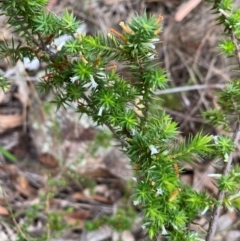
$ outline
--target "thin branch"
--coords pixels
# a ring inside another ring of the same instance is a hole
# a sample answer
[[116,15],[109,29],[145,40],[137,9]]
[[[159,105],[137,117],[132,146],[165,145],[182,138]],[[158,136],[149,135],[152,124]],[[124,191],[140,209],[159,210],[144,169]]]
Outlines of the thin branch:
[[9,210],[10,214],[10,215],[15,226],[19,234],[21,234],[21,235],[26,241],[30,241],[29,240],[25,234],[22,230],[18,223],[17,222],[14,215],[11,207],[6,195],[5,191],[4,191],[2,186],[0,186],[0,188],[2,192],[3,196]]
[[104,124],[108,127],[115,137],[117,139],[121,142],[124,147],[128,147],[128,143],[119,135],[117,134],[115,129],[110,125],[112,124],[106,123]]
[[[219,191],[217,198],[218,202],[219,203],[215,206],[213,211],[211,220],[209,224],[208,235],[207,233],[206,241],[212,241],[214,237],[216,230],[217,226],[217,222],[219,217],[223,202],[224,197],[225,195],[225,191],[221,190],[222,191]],[[224,167],[223,168],[222,173],[223,175],[227,175],[229,173],[233,159],[233,153],[230,153],[228,160],[228,161]],[[240,124],[238,120],[232,139],[233,139],[235,144],[237,144],[238,141],[240,136]]]
[[239,66],[240,68],[240,52],[239,45],[238,45],[236,37],[234,35],[233,31],[231,31],[231,37],[233,42],[235,46],[236,53]]
[[197,5],[203,0],[190,0],[186,3],[183,3],[180,7],[175,15],[175,21],[180,22],[196,7],[197,7]]
[[154,93],[157,95],[161,95],[174,93],[183,92],[191,91],[205,89],[221,89],[225,87],[225,85],[223,84],[205,84],[203,85],[196,85],[188,86],[184,86],[168,89],[155,91]]
[[[212,241],[214,237],[216,231],[217,225],[218,220],[222,206],[225,195],[225,191],[224,190],[220,190],[217,197],[218,203],[214,208],[210,222],[208,232],[206,237],[206,241]],[[230,172],[231,166],[233,159],[233,153],[230,153],[228,160],[228,161],[223,168],[222,173],[223,175],[227,175]],[[240,125],[239,120],[238,118],[236,125],[236,127],[233,133],[232,140],[234,140],[234,141],[235,147],[240,137]],[[231,37],[233,42],[235,46],[236,53],[239,66],[240,68],[240,50],[238,46],[237,40],[234,35],[233,31],[231,31]]]
[[[113,134],[117,140],[119,140],[124,147],[128,147],[128,143],[119,135],[118,135],[116,131],[112,126],[110,123],[106,122],[107,123],[104,123],[110,130]],[[90,102],[89,98],[85,95],[83,94],[82,98],[88,103],[90,103]]]

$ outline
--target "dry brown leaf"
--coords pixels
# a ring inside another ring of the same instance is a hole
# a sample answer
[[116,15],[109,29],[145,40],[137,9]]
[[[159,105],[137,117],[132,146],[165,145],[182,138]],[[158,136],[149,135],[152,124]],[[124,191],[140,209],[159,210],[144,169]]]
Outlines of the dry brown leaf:
[[4,216],[8,216],[9,214],[8,210],[4,207],[2,206],[0,206],[0,215]]
[[120,3],[119,2],[119,0],[104,0],[104,4],[107,5],[111,5]]
[[77,226],[81,228],[83,228],[84,221],[82,220],[80,220],[67,216],[65,217],[64,218],[64,219],[68,224],[73,226]]
[[77,225],[82,228],[83,226],[83,222],[85,219],[89,219],[92,218],[91,212],[88,210],[74,210],[73,212],[65,216],[64,219],[71,225],[75,225],[73,226]]
[[220,232],[232,226],[237,219],[238,221],[238,218],[236,212],[234,212],[228,211],[228,212],[221,216],[220,216],[217,224],[217,228],[218,232]]
[[58,2],[58,0],[50,0],[47,7],[50,11]]
[[113,174],[107,169],[103,167],[100,167],[94,170],[92,170],[83,174],[84,176],[92,178],[115,178],[117,177],[113,175],[115,174]]
[[26,197],[29,197],[32,191],[32,189],[29,184],[28,180],[23,175],[19,175],[16,180],[16,185],[15,183],[17,191],[22,195]]
[[203,0],[190,0],[186,3],[184,2],[180,7],[176,14],[175,15],[175,21],[180,22],[196,7],[197,7],[197,5]]
[[75,200],[81,200],[84,201],[82,200],[88,201],[92,200],[92,197],[90,195],[86,195],[80,192],[74,192],[76,193],[72,194],[72,199]]
[[78,220],[87,219],[92,217],[90,210],[74,210],[73,212],[67,215],[67,216]]
[[4,165],[0,165],[1,170],[5,171],[7,173],[11,176],[14,176],[18,174],[19,170],[16,166],[17,165],[2,164]]
[[92,198],[97,201],[108,204],[112,204],[112,202],[107,198],[103,196],[99,195],[93,195]]
[[0,133],[2,133],[10,129],[18,127],[22,125],[23,123],[23,115],[19,114],[16,114],[12,115],[0,115]]
[[30,97],[30,91],[27,82],[26,78],[24,76],[25,72],[25,68],[22,62],[20,61],[18,61],[16,67],[16,77],[15,83],[18,87],[18,93],[14,94],[15,97],[19,99],[19,100],[22,104],[24,109],[29,105],[30,100],[29,95]]
[[39,162],[43,165],[48,168],[58,168],[59,164],[55,157],[52,154],[48,153],[42,153],[39,157]]

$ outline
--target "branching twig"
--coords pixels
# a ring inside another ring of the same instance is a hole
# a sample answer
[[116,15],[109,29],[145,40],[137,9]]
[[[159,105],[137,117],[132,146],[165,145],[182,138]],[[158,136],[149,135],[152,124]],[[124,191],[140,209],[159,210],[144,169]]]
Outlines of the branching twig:
[[[206,241],[212,241],[214,237],[216,230],[217,226],[217,222],[219,217],[223,202],[225,194],[225,192],[224,190],[220,190],[217,197],[218,203],[214,208],[212,215],[211,220],[209,224],[208,235],[207,233]],[[239,120],[238,118],[236,125],[236,127],[233,134],[232,139],[233,140],[235,145],[236,145],[240,137],[240,125]],[[227,175],[229,173],[233,159],[233,153],[230,153],[228,160],[228,161],[224,167],[223,168],[222,173],[223,175]],[[237,41],[234,35],[233,31],[231,31],[231,36],[233,43],[234,43],[237,57],[237,60],[240,68],[240,52]]]
[[118,139],[125,148],[128,147],[128,143],[119,135],[117,134],[115,129],[110,125],[112,124],[106,123],[104,124],[108,127],[115,137],[116,138]]
[[[217,222],[219,217],[222,206],[223,200],[225,195],[225,191],[221,190],[219,192],[217,197],[218,203],[214,208],[209,226],[208,233],[206,239],[206,241],[212,241],[216,231],[217,226]],[[229,173],[233,159],[233,153],[230,153],[228,160],[228,161],[224,167],[223,168],[222,173],[223,175],[227,175]],[[240,124],[238,120],[232,139],[233,139],[235,144],[238,142],[240,135]]]
[[185,86],[177,87],[169,89],[160,90],[153,92],[157,95],[169,94],[173,93],[184,92],[197,90],[206,89],[221,89],[225,87],[225,85],[223,84],[205,84],[203,85],[199,85]]
[[[127,148],[125,147],[128,147],[128,143],[119,135],[117,134],[115,129],[114,129],[110,123],[106,122],[105,124],[113,134],[117,140],[119,140],[123,146],[123,147]],[[90,101],[88,97],[84,94],[82,96],[84,100],[88,103],[90,103]]]
[[0,188],[2,192],[4,198],[10,213],[10,215],[15,226],[19,234],[21,234],[23,238],[27,241],[29,241],[29,240],[26,236],[17,222],[15,218],[12,210],[8,200],[6,196],[6,194],[1,185]]

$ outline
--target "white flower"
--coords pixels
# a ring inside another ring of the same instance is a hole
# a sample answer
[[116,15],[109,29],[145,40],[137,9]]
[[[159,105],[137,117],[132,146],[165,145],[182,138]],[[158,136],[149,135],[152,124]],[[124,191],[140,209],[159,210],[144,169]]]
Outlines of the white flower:
[[65,44],[66,42],[65,43],[64,41],[60,43],[57,47],[57,51],[60,51]]
[[141,226],[144,231],[146,228],[150,223],[151,222],[147,222],[145,223]]
[[229,15],[227,12],[222,9],[217,10],[225,16],[228,17]]
[[234,207],[228,206],[227,205],[227,209],[231,212],[235,211],[234,210]]
[[151,151],[151,155],[157,154],[159,152],[154,145],[150,145],[149,147]]
[[28,57],[24,57],[23,62],[25,69],[32,71],[34,71],[38,70],[40,66],[40,62],[39,59],[35,58],[37,57],[33,58],[30,62],[30,59]]
[[104,109],[103,107],[100,107],[98,114],[98,116],[102,116],[102,113]]
[[217,145],[218,142],[218,136],[216,135],[214,136],[212,136],[212,138]]
[[91,86],[94,90],[98,85],[95,81],[92,75],[90,75],[91,85]]
[[216,174],[212,173],[214,174],[208,174],[207,176],[211,177],[220,178],[221,178],[222,174]]
[[160,234],[165,235],[167,235],[168,234],[166,230],[164,225],[162,225],[162,233]]
[[173,228],[177,230],[178,230],[178,227],[174,224],[172,223]]
[[158,195],[162,195],[163,193],[162,189],[160,188],[158,188],[156,194]]
[[150,41],[153,43],[159,42],[159,38],[154,38]]
[[236,198],[240,197],[240,190],[238,193],[233,195],[229,196],[229,200],[232,200]]
[[204,210],[202,211],[201,215],[203,215],[208,211],[209,207],[210,206],[206,206]]
[[141,226],[144,231],[146,228],[146,227],[147,226],[143,225]]
[[228,162],[229,158],[229,157],[228,153],[225,153],[224,156],[224,162]]
[[137,182],[137,178],[136,177],[132,177],[132,180],[135,182]]
[[58,51],[60,51],[62,48],[66,43],[66,42],[71,40],[72,38],[72,36],[66,34],[59,36],[60,37],[54,39],[54,40],[51,44],[52,47]]
[[142,43],[143,46],[146,47],[153,49],[155,49],[155,45],[151,43]]
[[136,206],[141,203],[140,202],[139,200],[134,200],[133,203],[134,206]]
[[73,76],[75,77],[70,77],[70,80],[72,83],[76,83],[74,82],[80,78],[77,76]]
[[129,130],[131,131],[131,135],[134,136],[136,134],[136,130],[134,129]]
[[155,58],[155,54],[151,53],[148,53],[147,55],[150,60],[153,60]]
[[74,34],[75,39],[78,35],[79,34],[85,34],[87,29],[87,25],[83,23],[82,24],[81,23]]
[[100,71],[96,73],[97,77],[100,79],[104,79],[105,81],[106,77],[106,74],[102,71]]

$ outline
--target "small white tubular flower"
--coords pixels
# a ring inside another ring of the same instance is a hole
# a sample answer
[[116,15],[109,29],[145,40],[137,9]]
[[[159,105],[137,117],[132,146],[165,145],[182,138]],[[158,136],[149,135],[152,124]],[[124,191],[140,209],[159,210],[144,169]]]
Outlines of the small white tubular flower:
[[201,215],[203,215],[208,211],[209,207],[210,206],[206,206],[204,210],[202,211]]
[[240,190],[237,194],[231,195],[229,196],[229,200],[232,200],[236,198],[240,197]]
[[151,43],[142,43],[143,46],[148,48],[155,49],[155,45]]
[[162,225],[162,230],[161,234],[163,235],[167,235],[168,233],[166,230],[164,225]]
[[140,202],[139,200],[134,200],[133,203],[134,206],[136,206],[141,203]]
[[38,58],[34,57],[36,58],[34,58],[30,61],[31,60],[27,57],[24,57],[23,60],[23,62],[25,69],[32,71],[34,71],[38,70],[40,66],[40,62]]
[[154,38],[150,41],[153,43],[159,42],[160,41],[159,38]]
[[81,23],[74,34],[75,39],[78,35],[79,34],[85,34],[87,30],[87,25],[84,23],[82,23],[82,25]]
[[147,226],[143,225],[140,227],[144,230],[147,228],[145,227]]
[[173,228],[176,230],[178,230],[178,227],[174,224],[172,223]]
[[98,116],[102,116],[102,113],[104,109],[105,108],[101,107],[100,108],[98,112]]
[[90,75],[91,85],[91,86],[94,90],[98,85],[95,81],[92,75]]
[[132,136],[134,136],[136,133],[136,131],[133,127],[130,131]]
[[234,210],[234,207],[227,206],[227,208],[230,212],[234,212],[235,208]]
[[219,143],[218,142],[218,136],[216,135],[214,136],[212,136],[213,141],[214,139],[215,144]]
[[76,83],[74,82],[80,78],[77,76],[73,76],[75,77],[70,77],[70,80],[72,83]]
[[228,162],[229,158],[229,157],[228,153],[225,153],[224,156],[224,162]]
[[147,222],[145,223],[141,226],[144,231],[146,228],[150,223],[151,222]]
[[135,182],[137,182],[137,178],[136,177],[132,177],[132,180]]
[[212,173],[214,174],[209,174],[206,176],[210,177],[221,178],[222,174],[218,174]]
[[148,53],[147,56],[150,60],[153,60],[155,58],[155,54],[151,53]]
[[151,151],[151,155],[157,154],[159,152],[154,145],[150,145],[149,147]]
[[162,189],[160,188],[158,188],[156,192],[157,195],[162,195],[163,193]]
[[150,169],[155,169],[156,167],[156,165],[154,165],[149,168]]
[[226,11],[220,8],[221,9],[217,10],[225,16],[228,17],[229,15]]
[[57,47],[57,51],[60,51],[65,44],[67,42],[64,42],[60,43]]
[[96,74],[99,79],[104,79],[102,80],[106,79],[106,74],[102,71],[97,72]]

